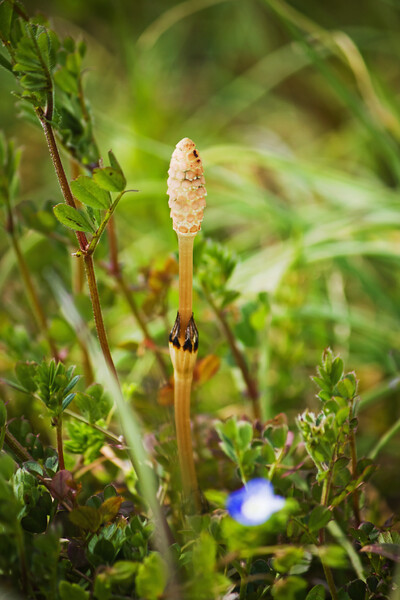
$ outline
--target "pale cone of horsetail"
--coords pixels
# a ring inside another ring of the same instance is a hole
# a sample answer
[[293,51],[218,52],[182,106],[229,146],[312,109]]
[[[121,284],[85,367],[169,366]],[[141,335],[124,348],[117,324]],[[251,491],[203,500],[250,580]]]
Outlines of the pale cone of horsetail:
[[173,221],[173,227],[177,234],[186,235],[195,235],[200,229],[203,216],[203,211],[206,205],[205,197],[207,194],[205,187],[205,182],[202,163],[199,153],[193,141],[188,138],[183,138],[176,146],[171,158],[169,171],[168,188],[170,214]]
[[193,249],[194,238],[201,227],[206,193],[202,162],[194,142],[188,138],[184,138],[176,146],[171,158],[168,182],[169,207],[174,229],[178,235],[179,253],[179,306],[177,318],[170,335],[170,355],[174,370],[174,399],[176,432],[183,490],[187,498],[193,501],[197,509],[201,508],[202,501],[198,487],[193,454],[190,419],[190,401],[192,378],[197,355],[198,334],[192,311]]

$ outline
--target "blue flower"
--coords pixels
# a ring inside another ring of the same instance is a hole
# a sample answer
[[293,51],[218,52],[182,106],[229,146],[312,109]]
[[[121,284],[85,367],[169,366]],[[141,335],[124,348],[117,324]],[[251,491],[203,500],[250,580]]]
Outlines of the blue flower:
[[282,509],[285,503],[285,499],[274,494],[272,484],[267,480],[262,478],[258,478],[250,481],[242,488],[230,494],[228,498],[226,507],[231,517],[242,525],[251,526],[260,525],[269,519],[272,514]]

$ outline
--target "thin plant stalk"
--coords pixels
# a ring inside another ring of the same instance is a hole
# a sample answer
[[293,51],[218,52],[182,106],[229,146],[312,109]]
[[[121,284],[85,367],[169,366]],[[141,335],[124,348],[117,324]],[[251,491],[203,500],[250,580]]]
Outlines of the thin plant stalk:
[[179,310],[181,330],[181,341],[184,341],[184,334],[188,326],[190,319],[192,316],[192,292],[193,270],[193,256],[194,236],[178,235],[179,261]]
[[235,361],[242,374],[246,387],[248,395],[252,402],[254,419],[261,420],[261,413],[259,401],[259,393],[256,380],[252,377],[245,359],[237,344],[233,333],[226,318],[224,311],[217,306],[213,300],[210,294],[206,294],[207,299],[221,325]]
[[63,449],[63,443],[62,420],[62,416],[60,415],[57,417],[56,428],[57,448],[59,464],[59,469],[61,470],[65,470],[64,454]]
[[[103,355],[117,382],[118,376],[111,354],[104,325],[93,262],[92,253],[86,254],[89,245],[85,232],[75,231],[83,258],[96,327],[97,334]],[[42,110],[38,109],[37,114],[43,129],[52,161],[65,202],[70,206],[75,208],[75,203],[65,172],[58,149],[53,130],[49,120],[48,111],[44,114]],[[93,252],[95,244],[91,251]]]
[[169,377],[169,373],[163,356],[153,339],[148,328],[145,320],[135,300],[132,292],[126,282],[120,265],[118,259],[118,246],[115,226],[114,217],[111,217],[108,223],[107,231],[109,244],[110,263],[108,271],[110,275],[114,278],[117,285],[129,306],[134,317],[144,336],[145,340],[149,341],[153,352],[165,380],[168,381]]
[[[349,440],[351,459],[351,464],[352,476],[355,481],[357,478],[357,453],[355,437],[354,429],[350,427]],[[356,527],[360,527],[359,526],[361,522],[360,507],[360,500],[359,491],[355,489],[352,495],[354,517],[355,519]],[[354,399],[351,403],[351,414],[354,418]]]
[[185,376],[180,376],[177,372],[174,378],[174,393],[175,419],[177,438],[178,451],[182,476],[183,489],[186,497],[190,497],[193,491],[197,497],[198,484],[193,456],[193,448],[191,432],[190,409],[190,399],[192,379],[192,373]]
[[94,268],[93,259],[91,255],[84,255],[84,263],[91,301],[96,328],[98,338],[103,355],[108,366],[117,381],[118,381],[118,376],[112,357],[109,346],[103,319],[96,279]]
[[[329,589],[332,599],[333,600],[338,600],[338,596],[331,569],[325,562],[325,559],[321,557],[321,562]],[[330,466],[330,470],[327,476],[324,480],[321,496],[321,505],[326,507],[328,504],[330,488],[332,478],[333,460]],[[323,527],[319,532],[319,542],[321,546],[325,544],[325,530]]]
[[[72,287],[74,294],[82,294],[83,292],[85,280],[85,272],[84,265],[82,260],[74,261]],[[90,385],[94,380],[94,375],[87,347],[82,339],[78,337],[78,342],[81,349],[82,357],[82,364],[86,385]],[[70,163],[71,171],[71,175],[73,179],[77,178],[80,173],[80,167],[77,161],[71,159]],[[79,200],[75,204],[80,205]]]
[[49,332],[47,320],[29,270],[23,254],[20,247],[18,238],[15,232],[14,218],[9,200],[7,203],[8,216],[6,229],[10,236],[11,241],[17,261],[18,266],[26,292],[28,300],[31,305],[33,314],[39,329],[42,333],[48,343],[53,357],[58,361],[59,357],[56,345]]
[[194,142],[188,138],[184,138],[177,145],[172,155],[169,172],[168,187],[169,203],[173,225],[178,237],[179,255],[179,306],[176,320],[170,335],[170,355],[174,370],[174,401],[176,434],[183,492],[184,496],[197,510],[201,510],[202,500],[198,485],[193,453],[190,414],[191,388],[198,347],[198,334],[192,311],[193,261],[194,237],[200,229],[206,194],[202,163]]

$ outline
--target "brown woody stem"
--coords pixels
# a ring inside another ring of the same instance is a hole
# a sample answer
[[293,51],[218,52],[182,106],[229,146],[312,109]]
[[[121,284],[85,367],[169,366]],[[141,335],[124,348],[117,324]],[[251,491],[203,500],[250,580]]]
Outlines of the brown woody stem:
[[[82,254],[84,255],[84,263],[89,289],[97,333],[103,355],[108,366],[118,382],[118,375],[111,354],[104,325],[99,297],[94,269],[93,260],[91,254],[86,254],[88,247],[88,241],[84,232],[77,231],[76,234]],[[51,158],[56,172],[57,177],[65,202],[70,206],[75,208],[75,203],[65,172],[57,146],[53,130],[50,123],[40,107],[37,111],[37,115],[43,128]]]
[[111,354],[105,329],[100,302],[97,285],[94,268],[93,260],[91,255],[84,255],[84,261],[85,269],[92,306],[95,323],[98,337],[102,352],[106,362],[117,382],[118,380],[118,376]]

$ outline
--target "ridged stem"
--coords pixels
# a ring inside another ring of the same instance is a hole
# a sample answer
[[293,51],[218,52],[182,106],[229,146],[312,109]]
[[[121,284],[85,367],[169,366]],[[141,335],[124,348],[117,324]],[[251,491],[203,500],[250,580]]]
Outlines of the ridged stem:
[[176,434],[183,492],[184,496],[198,512],[201,508],[201,498],[198,486],[193,454],[190,414],[191,388],[195,363],[197,354],[198,336],[192,313],[193,250],[194,236],[185,236],[178,233],[179,255],[179,307],[177,319],[170,336],[170,354],[174,369],[174,399]]
[[192,297],[193,275],[193,255],[194,235],[184,235],[178,234],[179,258],[179,304],[180,326],[181,339],[184,339],[185,332],[192,314]]
[[178,450],[181,473],[182,483],[184,494],[188,499],[194,496],[194,500],[196,504],[196,508],[199,508],[198,497],[198,486],[193,454],[193,448],[191,432],[190,409],[192,374],[185,376],[186,377],[175,376],[174,381],[174,394],[175,420]]

